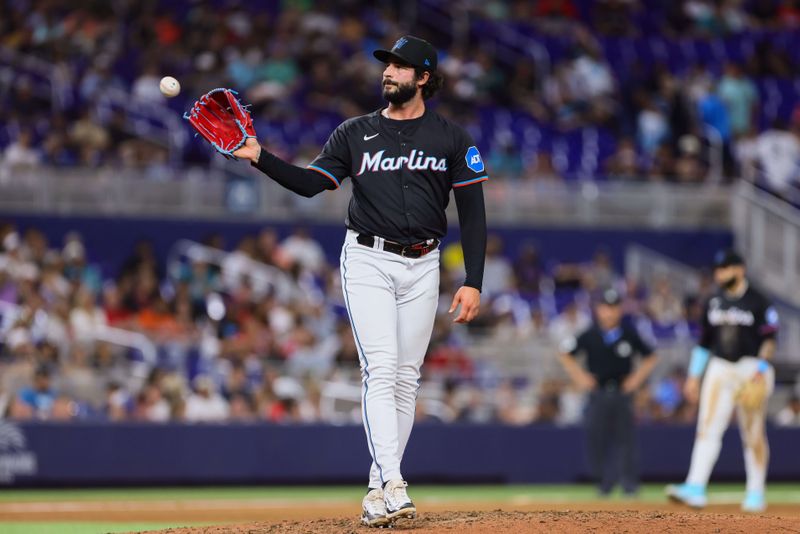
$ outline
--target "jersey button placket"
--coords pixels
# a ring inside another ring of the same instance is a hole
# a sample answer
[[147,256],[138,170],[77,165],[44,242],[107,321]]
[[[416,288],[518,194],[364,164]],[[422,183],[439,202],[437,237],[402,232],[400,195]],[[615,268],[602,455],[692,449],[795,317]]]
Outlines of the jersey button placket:
[[[403,191],[403,206],[405,210],[405,215],[407,219],[408,228],[410,229],[411,225],[410,218],[412,213],[407,209],[407,205],[405,191],[409,190],[409,185],[405,182],[408,178],[407,173],[407,167],[400,168],[400,178]],[[400,147],[400,156],[406,156],[407,149],[406,148],[407,144],[404,140],[402,133],[398,133],[398,140]]]
[[[399,136],[401,149],[400,152],[400,156],[405,155],[406,149],[404,148],[408,145],[403,141],[402,135]],[[403,186],[403,189],[407,190],[409,187],[407,183],[405,182],[403,177],[405,172],[401,167],[401,182]]]

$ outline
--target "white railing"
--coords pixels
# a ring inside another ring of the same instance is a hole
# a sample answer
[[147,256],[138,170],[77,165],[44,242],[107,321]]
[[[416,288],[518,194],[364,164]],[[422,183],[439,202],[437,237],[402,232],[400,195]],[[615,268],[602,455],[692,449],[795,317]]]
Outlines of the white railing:
[[136,349],[141,353],[143,361],[147,366],[152,367],[156,365],[157,361],[157,351],[156,346],[147,336],[142,333],[109,326],[105,326],[97,329],[91,333],[91,337],[96,341],[101,341],[123,347]]
[[732,212],[733,226],[738,246],[747,257],[749,271],[757,277],[766,288],[792,306],[800,308],[800,248],[797,243],[800,238],[800,210],[749,183],[740,182],[735,191]]
[[183,149],[189,139],[189,131],[179,114],[168,107],[155,102],[141,102],[131,98],[129,94],[119,89],[106,89],[100,94],[96,104],[98,118],[104,123],[110,120],[114,109],[120,109],[125,110],[127,117],[126,126],[130,134],[166,148],[169,152],[171,162],[178,163],[183,154]]
[[335,424],[346,424],[360,421],[361,389],[360,384],[354,381],[350,383],[342,382],[327,382],[323,384],[321,390],[319,407],[322,420]]
[[[469,4],[430,0],[425,0],[420,2],[407,4],[415,4],[416,14],[415,18],[418,25],[427,25],[450,37],[453,42],[465,48],[469,48],[470,17],[475,16],[470,12],[471,8]],[[526,35],[514,28],[504,26],[496,35],[488,36],[484,35],[485,40],[490,39],[482,46],[492,46],[510,53],[516,58],[523,57],[531,57],[536,64],[538,73],[550,73],[551,57],[546,47],[535,39]]]
[[[156,102],[139,102],[131,97],[126,91],[114,88],[106,88],[99,93],[94,103],[98,118],[104,123],[110,120],[113,108],[126,110],[128,120],[126,124],[128,132],[134,136],[164,147],[169,151],[171,162],[178,162],[189,139],[188,128],[184,125],[180,115],[168,107]],[[71,103],[77,82],[67,65],[51,63],[33,55],[19,53],[9,48],[0,46],[0,89],[13,87],[23,76],[34,77],[48,85],[49,98],[54,111],[62,109]]]
[[[302,198],[285,189],[245,163],[227,162],[208,168],[171,169],[167,180],[149,180],[145,171],[133,169],[63,169],[44,168],[0,174],[0,212],[40,212],[83,215],[107,214],[146,215],[194,218],[223,218],[334,222],[344,221],[350,197],[351,181],[347,179],[339,190],[323,193],[311,199]],[[730,186],[708,184],[697,186],[651,183],[567,182],[555,183],[520,182],[496,177],[485,185],[487,217],[492,224],[534,224],[543,226],[652,228],[730,228]],[[451,201],[447,218],[452,224],[457,221],[455,203]]]
[[625,273],[647,287],[653,287],[655,280],[666,279],[673,290],[678,296],[696,292],[700,285],[700,276],[696,270],[684,264],[648,248],[638,245],[630,245],[626,248],[625,257]]
[[189,240],[184,239],[175,243],[170,250],[167,262],[167,270],[171,278],[179,279],[183,266],[183,257],[192,261],[198,261],[219,267],[222,272],[222,281],[228,290],[232,290],[238,287],[242,276],[247,276],[252,284],[251,288],[255,296],[262,297],[268,294],[274,294],[279,301],[284,302],[289,301],[294,293],[295,283],[284,271],[276,267],[258,261],[236,252],[229,252],[211,247]]
[[[138,350],[142,357],[141,365],[136,367],[132,374],[143,377],[149,369],[157,364],[157,352],[156,345],[146,336],[142,333],[109,326],[102,326],[85,333],[83,340],[91,342],[100,341],[126,348]],[[15,316],[19,315],[21,309],[19,305],[0,300],[0,315],[11,314]],[[68,348],[69,340],[61,340],[64,348]],[[8,332],[2,332],[3,337]]]
[[729,224],[729,188],[721,185],[684,186],[658,183],[572,182],[549,184],[523,183],[498,180],[486,187],[487,215],[493,223],[531,223],[552,226],[565,225],[570,226],[660,228],[726,228]]
[[800,247],[797,242],[800,237],[800,213],[798,209],[749,183],[742,181],[737,186],[733,200],[732,219],[737,246],[746,257],[750,277],[778,300],[776,307],[780,316],[781,330],[779,338],[779,346],[786,350],[791,361],[800,362]]

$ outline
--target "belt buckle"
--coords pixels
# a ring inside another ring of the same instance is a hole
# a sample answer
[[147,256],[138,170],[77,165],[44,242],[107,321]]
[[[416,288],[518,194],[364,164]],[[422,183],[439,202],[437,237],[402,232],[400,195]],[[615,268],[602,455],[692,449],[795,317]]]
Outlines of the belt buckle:
[[404,258],[406,255],[406,251],[414,252],[418,254],[417,258],[425,254],[428,246],[426,242],[420,242],[410,245],[405,245],[401,251],[401,254]]
[[406,245],[402,246],[400,253],[401,257],[406,257],[406,252],[417,252],[419,255],[416,257],[420,257],[424,255],[433,250],[436,240],[432,239],[427,240],[410,245]]

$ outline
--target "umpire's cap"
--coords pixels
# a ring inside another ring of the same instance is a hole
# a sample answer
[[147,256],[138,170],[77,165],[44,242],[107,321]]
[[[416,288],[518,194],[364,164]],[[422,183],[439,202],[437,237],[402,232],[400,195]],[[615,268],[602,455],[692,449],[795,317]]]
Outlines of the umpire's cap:
[[605,304],[611,306],[615,306],[620,305],[622,301],[622,297],[618,291],[612,288],[607,288],[600,293],[597,297],[595,302]]
[[383,63],[388,63],[394,59],[398,59],[414,67],[433,72],[437,67],[438,61],[436,49],[428,42],[420,38],[410,35],[406,35],[396,41],[391,50],[379,49],[373,52],[374,57]]
[[733,249],[725,249],[717,252],[714,257],[714,268],[723,268],[736,265],[744,265],[745,263],[742,257]]

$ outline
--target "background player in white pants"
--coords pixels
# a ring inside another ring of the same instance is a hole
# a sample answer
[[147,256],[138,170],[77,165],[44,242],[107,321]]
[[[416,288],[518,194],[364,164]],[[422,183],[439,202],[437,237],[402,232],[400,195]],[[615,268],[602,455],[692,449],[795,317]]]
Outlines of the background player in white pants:
[[[666,487],[669,498],[700,509],[707,504],[706,488],[710,475],[719,455],[722,436],[729,424],[733,410],[737,409],[738,423],[743,444],[747,482],[746,495],[742,505],[744,511],[761,512],[767,507],[764,495],[769,452],[765,428],[766,396],[760,406],[753,408],[737,405],[736,398],[742,387],[749,381],[762,381],[769,394],[774,386],[774,372],[769,362],[775,351],[775,337],[778,327],[778,316],[766,298],[749,286],[742,257],[732,251],[722,251],[715,259],[715,278],[721,290],[706,304],[701,339],[693,351],[684,392],[690,403],[700,401],[696,436],[688,475],[685,484]],[[705,374],[700,387],[700,377],[705,368]]]
[[480,155],[467,131],[426,107],[424,100],[434,95],[443,82],[437,71],[437,52],[430,43],[412,36],[404,36],[389,50],[374,51],[374,56],[387,65],[383,74],[383,95],[390,105],[372,113],[346,121],[333,132],[319,156],[305,169],[290,165],[263,149],[253,137],[233,155],[246,159],[282,186],[308,197],[327,189],[335,189],[349,176],[354,186],[346,223],[348,229],[341,255],[341,273],[344,296],[361,361],[362,381],[362,413],[369,451],[372,457],[368,491],[362,503],[362,522],[369,526],[385,526],[400,518],[415,518],[417,510],[406,491],[400,465],[413,423],[421,368],[432,331],[439,295],[439,240],[448,231],[445,210],[452,190],[458,210],[466,274],[464,285],[456,292],[449,312],[461,307],[455,322],[470,322],[478,313],[486,244],[486,227],[482,183],[489,178]]

